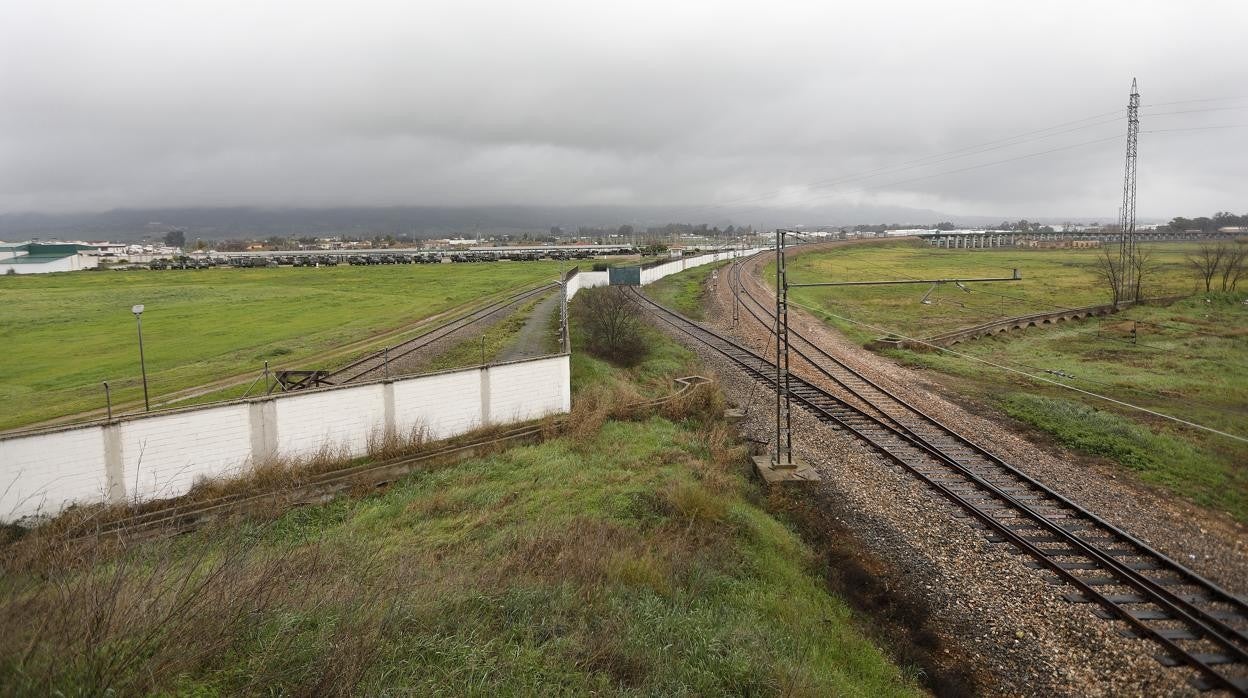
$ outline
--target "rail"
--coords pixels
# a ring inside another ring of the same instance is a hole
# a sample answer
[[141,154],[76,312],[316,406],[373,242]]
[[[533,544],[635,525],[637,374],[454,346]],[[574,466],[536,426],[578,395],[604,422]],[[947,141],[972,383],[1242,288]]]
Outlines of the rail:
[[[912,473],[960,507],[990,533],[991,540],[1011,543],[1077,590],[1068,600],[1096,603],[1104,616],[1127,622],[1135,635],[1150,638],[1167,650],[1162,662],[1189,666],[1198,673],[1197,688],[1221,688],[1240,695],[1248,694],[1248,637],[1248,604],[1046,487],[831,356],[791,328],[796,353],[824,379],[834,382],[844,398],[796,375],[790,376],[794,400],[821,421],[843,428]],[[729,358],[755,380],[774,387],[774,364],[751,350],[636,293],[633,298],[651,308],[662,320]],[[740,282],[741,264],[733,264],[734,291],[755,320],[770,331],[772,315]]]
[[[540,441],[559,432],[567,423],[566,416],[531,421],[483,436],[462,435],[436,442],[417,452],[393,458],[307,475],[305,480],[292,486],[273,488],[262,492],[234,493],[204,500],[194,499],[192,495],[145,505],[148,510],[108,521],[90,520],[60,533],[66,540],[81,542],[107,535],[123,536],[130,540],[156,534],[185,533],[222,517],[255,513],[270,513],[302,505],[324,502],[344,492],[379,488],[430,463],[457,462],[500,446]],[[686,396],[711,381],[701,376],[688,376],[674,380],[679,387],[668,395],[627,405],[630,410],[655,409]]]

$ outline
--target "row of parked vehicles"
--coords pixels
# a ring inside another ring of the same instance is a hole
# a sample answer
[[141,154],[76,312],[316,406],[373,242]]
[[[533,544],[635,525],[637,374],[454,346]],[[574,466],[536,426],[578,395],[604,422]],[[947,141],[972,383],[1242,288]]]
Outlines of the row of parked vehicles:
[[335,266],[344,263],[355,266],[404,264],[455,263],[468,263],[510,261],[568,260],[593,258],[594,253],[587,251],[560,251],[542,253],[532,252],[503,253],[499,252],[427,253],[423,254],[393,253],[369,253],[301,255],[261,255],[232,257],[179,257],[152,261],[147,267],[154,270],[177,269],[204,269],[216,267],[228,267],[249,268],[285,266],[300,267],[312,267]]

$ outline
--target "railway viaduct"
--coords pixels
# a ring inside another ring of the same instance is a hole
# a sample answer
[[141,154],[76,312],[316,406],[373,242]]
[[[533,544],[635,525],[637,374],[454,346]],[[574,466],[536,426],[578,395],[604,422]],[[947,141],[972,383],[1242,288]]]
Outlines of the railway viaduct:
[[[1027,241],[1039,241],[1059,243],[1081,241],[1118,242],[1121,237],[1119,233],[1111,231],[1030,232],[985,230],[981,231],[941,231],[916,234],[931,247],[950,249],[981,249],[1020,246]],[[1159,229],[1137,231],[1134,235],[1136,242],[1173,242],[1177,241],[1234,240],[1240,234],[1235,232],[1178,231]]]

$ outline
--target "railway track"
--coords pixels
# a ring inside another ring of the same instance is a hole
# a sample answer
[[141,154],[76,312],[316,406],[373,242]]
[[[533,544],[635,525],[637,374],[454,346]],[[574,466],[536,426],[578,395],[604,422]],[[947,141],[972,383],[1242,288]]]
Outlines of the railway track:
[[[1153,639],[1163,650],[1158,659],[1167,665],[1190,667],[1195,673],[1192,684],[1200,690],[1220,689],[1242,697],[1248,694],[1248,604],[1053,491],[823,351],[811,341],[790,329],[790,342],[796,361],[836,386],[835,392],[793,373],[790,378],[793,401],[821,421],[849,432],[912,474],[961,509],[991,541],[1008,543],[1030,556],[1030,566],[1047,570],[1074,589],[1065,595],[1070,602],[1095,604],[1098,616],[1123,622],[1122,635]],[[634,290],[633,297],[663,321],[732,361],[750,377],[774,389],[774,364],[743,345],[654,302]],[[774,318],[767,305],[743,287],[740,262],[729,269],[731,287],[751,319],[773,332]]]
[[490,304],[471,313],[461,316],[392,347],[369,354],[353,361],[329,373],[323,380],[336,385],[352,382],[384,368],[387,363],[401,359],[437,341],[447,337],[473,324],[502,311],[508,307],[548,292],[559,287],[558,283],[552,283],[517,293]]
[[[194,530],[216,519],[253,512],[271,513],[299,505],[323,503],[346,491],[382,487],[414,471],[434,463],[462,460],[501,447],[541,441],[559,434],[567,422],[567,417],[562,415],[509,426],[481,436],[465,435],[433,443],[415,453],[308,475],[296,484],[254,491],[233,493],[207,499],[171,500],[165,506],[107,521],[86,521],[61,534],[66,540],[76,542],[92,541],[108,536],[122,536],[131,541],[154,535],[172,535]],[[650,410],[682,398],[710,381],[702,376],[688,376],[676,379],[677,388],[667,395],[630,404],[631,409]]]

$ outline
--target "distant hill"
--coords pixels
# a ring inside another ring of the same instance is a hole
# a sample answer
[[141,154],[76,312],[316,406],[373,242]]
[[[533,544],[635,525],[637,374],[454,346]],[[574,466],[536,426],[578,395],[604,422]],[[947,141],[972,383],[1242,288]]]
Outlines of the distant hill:
[[408,234],[418,237],[436,237],[454,233],[505,233],[548,230],[554,225],[573,232],[578,226],[613,227],[625,224],[642,227],[676,223],[719,225],[752,225],[761,229],[798,225],[811,226],[891,223],[904,224],[930,224],[947,220],[966,225],[989,224],[1023,216],[961,216],[922,209],[870,206],[804,209],[731,209],[708,207],[575,206],[571,207],[515,206],[463,207],[409,206],[405,207],[264,208],[203,208],[119,209],[105,212],[64,214],[24,213],[0,214],[0,240],[24,240],[30,238],[67,238],[139,240],[147,236],[155,238],[172,228],[185,229],[188,239],[262,238],[267,236]]

